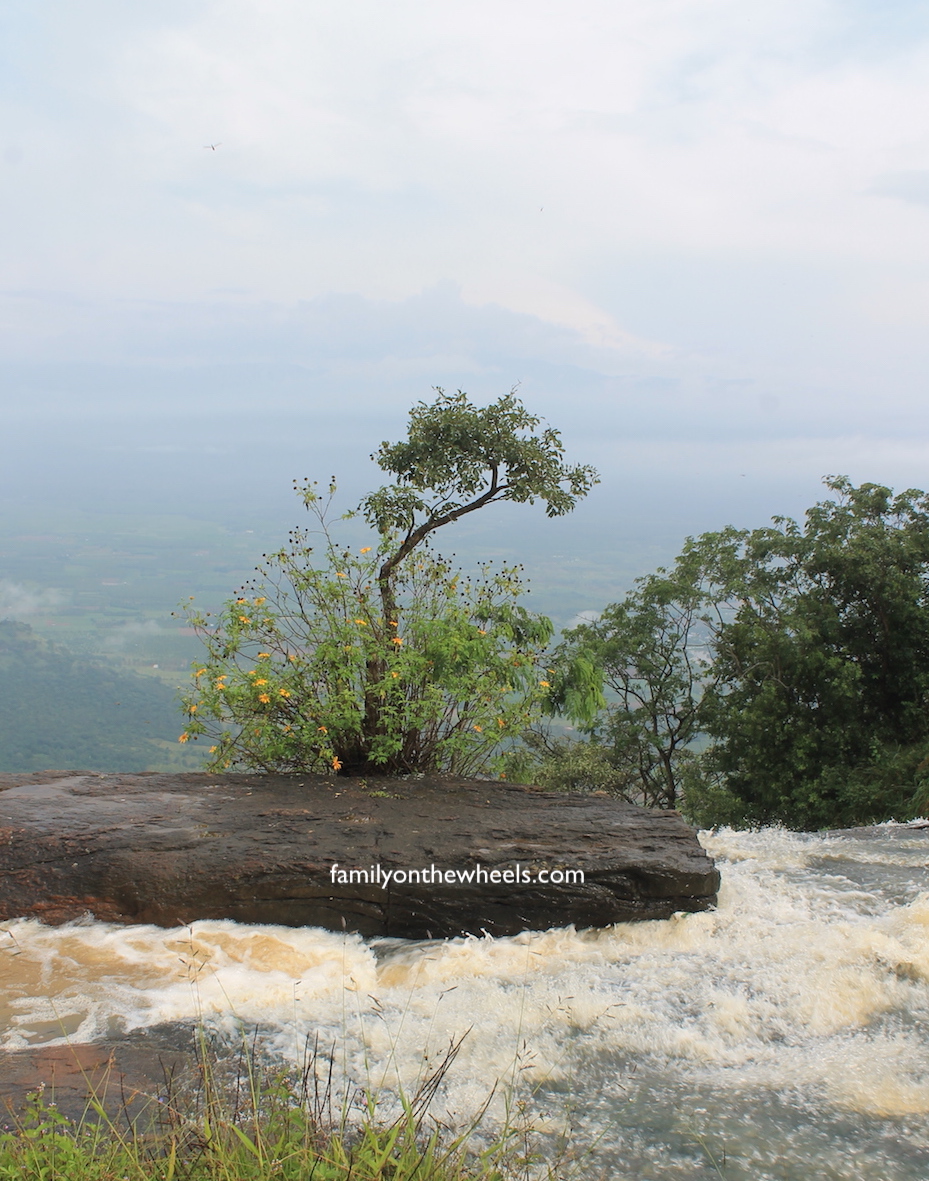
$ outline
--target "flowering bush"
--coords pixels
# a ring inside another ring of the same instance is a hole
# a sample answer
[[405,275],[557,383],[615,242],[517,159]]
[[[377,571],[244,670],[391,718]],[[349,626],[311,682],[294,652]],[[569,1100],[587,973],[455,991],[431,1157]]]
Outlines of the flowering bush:
[[358,554],[333,546],[323,514],[318,517],[325,541],[323,562],[316,562],[309,532],[295,531],[287,548],[269,557],[259,580],[214,617],[189,609],[186,614],[205,644],[206,658],[195,668],[194,683],[182,702],[189,718],[183,738],[211,736],[209,770],[233,766],[274,771],[333,770],[351,774],[397,774],[435,769],[464,774],[483,766],[501,741],[519,734],[538,715],[547,690],[543,654],[553,631],[549,621],[517,605],[521,587],[516,568],[484,569],[476,579],[466,578],[430,550],[420,551],[396,568],[397,620],[383,620],[375,575],[383,557],[370,546]]
[[567,512],[597,477],[592,469],[564,467],[557,433],[534,434],[538,421],[511,395],[479,411],[463,396],[440,393],[436,404],[413,409],[408,441],[380,448],[379,464],[397,475],[397,484],[369,495],[360,508],[377,535],[376,544],[350,551],[334,543],[328,522],[335,482],[324,500],[313,483],[300,486],[301,497],[318,522],[315,529],[293,531],[288,547],[267,557],[257,579],[214,617],[189,607],[185,612],[207,649],[183,703],[189,720],[181,739],[211,737],[209,770],[237,767],[276,771],[334,770],[346,774],[399,774],[426,770],[463,774],[486,768],[496,747],[521,733],[538,717],[550,691],[544,653],[553,633],[550,621],[521,607],[519,567],[486,568],[467,578],[428,546],[429,533],[492,501],[545,499],[550,516]]

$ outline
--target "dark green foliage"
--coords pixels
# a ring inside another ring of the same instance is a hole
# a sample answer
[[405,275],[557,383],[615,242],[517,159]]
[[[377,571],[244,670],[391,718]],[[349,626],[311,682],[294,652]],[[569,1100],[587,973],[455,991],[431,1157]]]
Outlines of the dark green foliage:
[[[608,607],[598,622],[570,632],[562,654],[583,654],[601,669],[614,699],[587,728],[615,769],[635,768],[642,801],[672,807],[680,797],[698,823],[780,823],[796,828],[842,827],[913,816],[929,803],[929,496],[915,489],[896,495],[885,487],[837,478],[825,482],[838,497],[813,505],[802,524],[783,517],[756,531],[730,528],[689,540],[673,569],[640,581],[624,602]],[[573,713],[568,694],[563,694],[563,712]]]
[[929,749],[929,498],[914,489],[896,496],[887,488],[835,478],[826,485],[839,496],[811,507],[802,526],[788,519],[776,519],[772,528],[707,536],[695,544],[732,612],[716,630],[714,668],[717,688],[708,694],[703,707],[705,729],[715,741],[705,759],[707,769],[723,773],[727,790],[743,803],[745,819],[807,828],[852,825],[911,814],[921,772],[916,771]]
[[[172,690],[154,679],[115,671],[39,638],[27,624],[0,620],[0,771],[23,771],[76,768],[101,771],[139,771],[178,761],[174,753],[179,728],[176,702]],[[167,751],[159,741],[173,744]]]

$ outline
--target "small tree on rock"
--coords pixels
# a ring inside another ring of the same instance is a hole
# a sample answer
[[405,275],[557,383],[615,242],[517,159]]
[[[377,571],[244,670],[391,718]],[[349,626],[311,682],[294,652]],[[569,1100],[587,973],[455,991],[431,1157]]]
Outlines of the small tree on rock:
[[407,439],[383,444],[373,459],[396,479],[365,497],[356,510],[376,533],[375,543],[356,552],[338,545],[331,535],[328,515],[336,483],[325,500],[314,483],[299,488],[304,502],[318,520],[315,531],[294,530],[287,548],[267,557],[258,579],[214,618],[189,609],[186,614],[206,645],[207,657],[195,670],[194,687],[183,699],[189,721],[181,740],[212,736],[210,770],[236,766],[273,771],[302,771],[330,767],[345,774],[400,774],[418,771],[467,773],[483,767],[501,742],[522,732],[539,713],[550,689],[543,660],[553,630],[550,621],[523,608],[518,568],[483,569],[478,577],[465,577],[428,546],[433,533],[497,501],[544,502],[548,516],[563,516],[598,480],[593,467],[563,463],[560,435],[528,412],[513,392],[482,409],[472,405],[465,394],[439,391],[432,405],[421,403],[412,409]]

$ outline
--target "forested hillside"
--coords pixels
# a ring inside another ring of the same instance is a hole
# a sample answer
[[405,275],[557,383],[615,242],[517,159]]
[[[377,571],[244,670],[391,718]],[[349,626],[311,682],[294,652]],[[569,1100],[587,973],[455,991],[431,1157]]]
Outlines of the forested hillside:
[[38,636],[26,623],[0,620],[0,772],[74,768],[103,771],[129,771],[196,768],[197,753],[178,749],[179,716],[173,690],[154,678],[114,670],[101,663],[75,654]]

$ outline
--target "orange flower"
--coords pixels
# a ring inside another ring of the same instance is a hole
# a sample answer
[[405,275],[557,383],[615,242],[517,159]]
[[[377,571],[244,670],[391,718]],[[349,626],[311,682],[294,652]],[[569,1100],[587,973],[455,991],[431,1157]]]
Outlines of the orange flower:
[[178,742],[182,744],[188,742],[190,736],[187,732],[183,732],[178,738]]
[[240,615],[238,620],[244,624],[248,624],[251,622],[248,616]]
[[359,553],[364,554],[371,551],[372,547],[371,546],[367,546],[362,548],[361,549]]
[[259,695],[259,701],[262,703],[269,703],[271,699],[269,694],[263,693]]
[[475,724],[474,726],[473,724],[473,729],[477,732],[482,732],[482,727],[479,725]]
[[194,704],[189,707],[188,714],[192,715],[197,712],[198,708],[198,704]]
[[209,753],[214,753],[218,750],[218,746],[213,745],[209,749]]
[[399,673],[395,671],[394,670],[391,674],[392,678],[396,679],[397,678],[399,677]]
[[497,720],[498,726],[502,728],[503,727],[505,726],[505,722],[503,718],[498,718]]
[[194,673],[195,677],[199,677],[207,672],[207,668],[201,668]]
[[328,732],[327,727],[323,726],[319,726],[318,731],[324,734]]
[[366,620],[359,618],[354,620],[355,623],[361,626],[369,626]]
[[270,658],[270,653],[266,652],[259,652],[256,656],[260,659],[265,659]]
[[340,761],[337,756],[332,758],[331,764],[334,770],[337,771],[341,770],[342,765],[341,761]]
[[279,689],[279,695],[283,698],[288,698],[291,696],[291,692],[285,688]]
[[540,680],[539,685],[546,688],[550,687],[550,682],[546,680]]
[[403,644],[404,640],[400,637],[392,637],[392,643],[399,646]]
[[255,686],[260,686],[267,685],[268,683],[267,679],[259,678],[254,681]]

